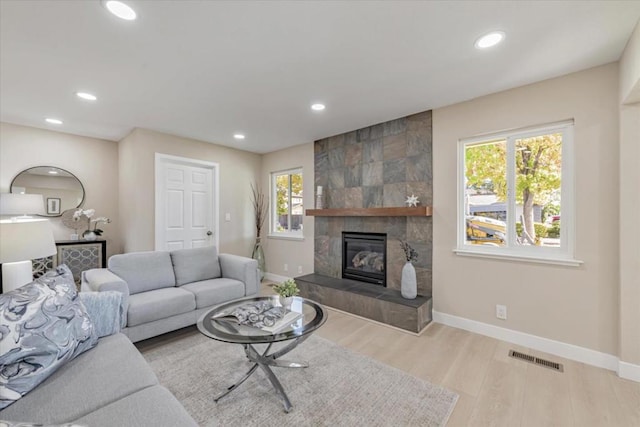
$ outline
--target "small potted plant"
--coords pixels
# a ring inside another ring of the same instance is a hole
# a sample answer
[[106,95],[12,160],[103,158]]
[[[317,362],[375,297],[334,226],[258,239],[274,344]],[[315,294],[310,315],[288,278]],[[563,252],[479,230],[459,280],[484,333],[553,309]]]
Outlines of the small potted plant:
[[273,286],[274,291],[279,295],[281,305],[289,310],[293,301],[293,297],[299,294],[299,289],[294,279],[289,279],[284,282]]

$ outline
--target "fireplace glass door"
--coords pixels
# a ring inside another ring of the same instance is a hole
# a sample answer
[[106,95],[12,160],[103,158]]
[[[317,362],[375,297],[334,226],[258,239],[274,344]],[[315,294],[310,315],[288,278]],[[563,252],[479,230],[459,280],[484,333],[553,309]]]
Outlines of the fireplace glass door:
[[342,262],[342,277],[361,281],[371,283],[382,286],[386,286],[386,234],[381,233],[342,232],[343,253]]

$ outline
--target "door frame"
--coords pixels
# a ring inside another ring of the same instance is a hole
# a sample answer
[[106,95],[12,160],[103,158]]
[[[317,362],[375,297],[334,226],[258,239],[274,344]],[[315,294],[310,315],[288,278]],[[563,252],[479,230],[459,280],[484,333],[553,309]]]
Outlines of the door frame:
[[177,156],[155,152],[155,180],[154,184],[155,190],[154,240],[154,246],[156,251],[167,249],[163,248],[159,248],[159,243],[162,239],[162,233],[159,219],[164,219],[164,211],[160,205],[162,187],[161,183],[163,178],[161,174],[162,166],[166,164],[174,164],[184,166],[192,166],[204,168],[212,170],[212,205],[213,225],[215,228],[215,232],[213,244],[219,249],[219,236],[220,232],[219,221],[219,170],[220,168],[219,163]]

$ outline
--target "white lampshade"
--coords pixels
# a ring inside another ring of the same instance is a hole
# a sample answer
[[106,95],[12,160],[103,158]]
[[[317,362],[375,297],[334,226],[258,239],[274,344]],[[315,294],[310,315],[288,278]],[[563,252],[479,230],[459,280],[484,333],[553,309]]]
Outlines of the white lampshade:
[[0,193],[0,215],[39,215],[45,213],[44,206],[43,196],[39,194],[28,194],[6,193]]
[[56,253],[56,247],[52,229],[49,220],[43,219],[26,219],[22,220],[0,220],[0,263],[8,263],[46,257]]

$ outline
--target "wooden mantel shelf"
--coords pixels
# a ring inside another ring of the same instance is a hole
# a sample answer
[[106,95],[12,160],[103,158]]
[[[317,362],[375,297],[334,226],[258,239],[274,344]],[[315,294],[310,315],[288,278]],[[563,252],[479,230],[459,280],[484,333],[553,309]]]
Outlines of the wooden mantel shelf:
[[306,216],[327,216],[340,217],[363,216],[375,217],[398,216],[432,216],[432,210],[431,206],[419,206],[417,207],[392,207],[370,208],[353,208],[331,209],[308,209],[304,212]]

